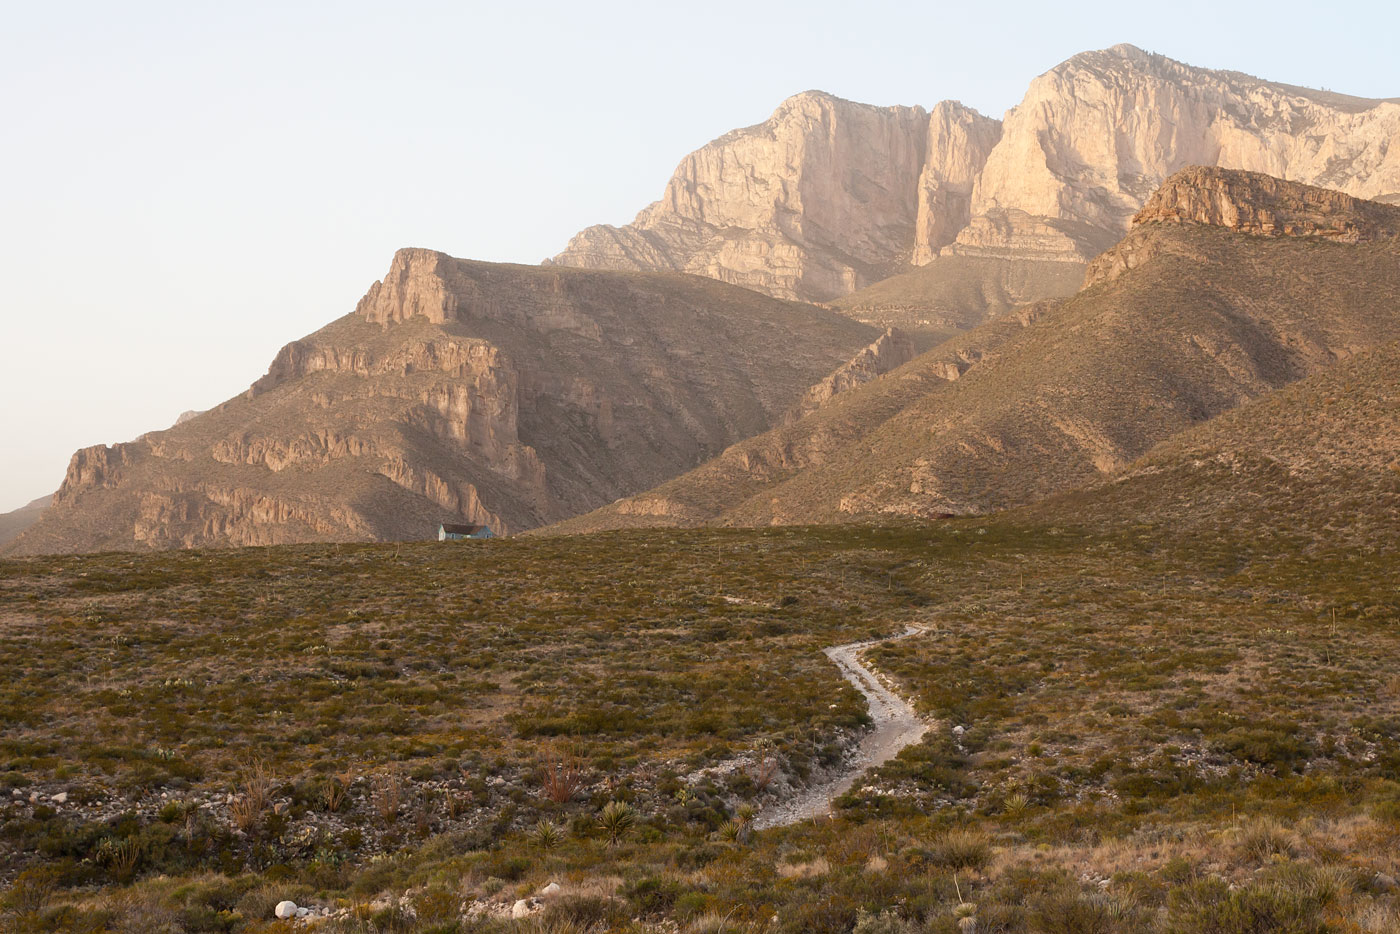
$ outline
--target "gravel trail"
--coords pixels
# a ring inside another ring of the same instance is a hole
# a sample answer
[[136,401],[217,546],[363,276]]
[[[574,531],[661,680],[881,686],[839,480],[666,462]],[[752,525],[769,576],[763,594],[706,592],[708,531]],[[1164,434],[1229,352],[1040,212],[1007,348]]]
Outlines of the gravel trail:
[[786,801],[766,808],[754,818],[755,829],[786,825],[828,814],[833,800],[848,791],[862,773],[891,759],[902,749],[920,740],[929,727],[906,701],[885,687],[874,673],[860,658],[862,651],[881,643],[906,638],[923,630],[912,625],[906,631],[886,638],[852,643],[827,648],[823,651],[837,665],[844,677],[866,697],[875,728],[862,739],[854,755],[846,760],[838,771]]

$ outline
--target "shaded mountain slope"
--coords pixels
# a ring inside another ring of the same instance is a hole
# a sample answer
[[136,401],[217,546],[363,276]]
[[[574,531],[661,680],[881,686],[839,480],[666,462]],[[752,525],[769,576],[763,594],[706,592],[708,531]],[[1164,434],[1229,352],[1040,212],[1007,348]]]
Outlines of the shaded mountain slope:
[[14,539],[22,532],[37,521],[52,500],[52,496],[43,496],[19,508],[0,515],[0,546]]
[[[1165,438],[1400,335],[1400,241],[1384,236],[1384,224],[1353,244],[1316,236],[1261,236],[1212,224],[1151,219],[1159,204],[1144,210],[1142,224],[1090,268],[1086,289],[1067,301],[1034,305],[949,341],[890,374],[853,390],[799,422],[738,444],[710,463],[642,495],[564,524],[561,531],[653,524],[755,524],[819,522],[878,515],[928,516],[986,511],[1030,502],[1116,473]],[[1177,200],[1194,190],[1203,204],[1256,191],[1261,181],[1250,173],[1187,170],[1163,188]],[[1316,205],[1317,190],[1289,183],[1272,213],[1281,232]],[[1354,217],[1400,216],[1394,209],[1328,193],[1354,209]]]
[[829,311],[686,275],[595,272],[469,262],[424,250],[403,250],[351,315],[286,346],[247,393],[172,427],[127,443],[78,451],[51,509],[10,546],[16,553],[315,541],[426,538],[441,520],[480,522],[506,533],[561,519],[664,481],[739,440],[775,425],[812,385],[875,339],[880,332]]
[[1036,519],[1135,529],[1159,542],[1188,542],[1218,537],[1220,530],[1252,529],[1270,538],[1296,536],[1302,545],[1318,536],[1358,548],[1395,547],[1395,531],[1400,528],[1400,342],[1392,342],[1343,361],[1329,369],[1243,405],[1158,444],[1115,479],[1050,499],[1027,510]]

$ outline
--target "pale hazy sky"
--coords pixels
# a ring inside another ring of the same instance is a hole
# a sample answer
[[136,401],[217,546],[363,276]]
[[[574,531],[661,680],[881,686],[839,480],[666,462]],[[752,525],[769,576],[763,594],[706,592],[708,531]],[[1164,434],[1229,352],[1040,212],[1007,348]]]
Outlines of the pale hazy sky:
[[278,347],[348,312],[401,245],[427,246],[470,258],[537,263],[588,223],[622,223],[655,198],[682,155],[731,128],[759,122],[786,96],[811,87],[874,104],[931,104],[952,97],[997,117],[1018,101],[1030,79],[1078,51],[1127,42],[1191,63],[1365,96],[1400,96],[1400,3],[936,3],[736,2],[398,3],[6,2],[0,26],[0,512],[55,490],[76,447],[125,440],[234,395],[263,373]]

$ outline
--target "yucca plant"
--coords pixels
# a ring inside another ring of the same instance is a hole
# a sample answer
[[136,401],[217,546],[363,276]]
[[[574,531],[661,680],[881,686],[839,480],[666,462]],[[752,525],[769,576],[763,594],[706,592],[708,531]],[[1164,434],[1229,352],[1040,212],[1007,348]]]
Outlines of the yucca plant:
[[1021,792],[1016,792],[1007,796],[1003,804],[1003,811],[1008,817],[1018,818],[1024,815],[1029,806],[1030,802],[1028,796]]
[[730,819],[721,824],[718,828],[716,832],[719,838],[727,842],[736,842],[740,838],[745,824],[736,819]]
[[564,831],[558,824],[552,821],[542,820],[535,825],[530,834],[531,839],[535,846],[543,850],[550,850],[562,843],[564,838]]
[[600,812],[597,819],[608,839],[610,845],[616,846],[634,827],[636,820],[636,813],[626,802],[614,801],[606,805]]

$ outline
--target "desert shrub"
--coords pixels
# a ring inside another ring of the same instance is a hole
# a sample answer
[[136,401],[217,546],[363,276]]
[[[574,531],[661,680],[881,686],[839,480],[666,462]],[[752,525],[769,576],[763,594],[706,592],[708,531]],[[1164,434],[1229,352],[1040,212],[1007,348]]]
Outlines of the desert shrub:
[[604,806],[598,815],[597,820],[608,840],[609,844],[615,846],[626,836],[631,832],[636,822],[636,813],[626,802],[614,801]]
[[875,913],[862,909],[858,911],[852,934],[921,934],[923,927],[915,921],[904,918],[897,911],[887,910]]
[[1251,884],[1232,890],[1222,879],[1204,880],[1173,891],[1170,896],[1166,934],[1325,934],[1329,928],[1320,917],[1322,906],[1313,895],[1272,884]]
[[981,871],[990,861],[992,854],[990,843],[984,835],[970,830],[955,829],[943,833],[921,849],[924,860],[934,866],[951,870],[968,871]]
[[544,923],[551,925],[571,924],[583,928],[612,928],[630,920],[626,902],[605,896],[595,895],[564,895],[549,901],[543,914]]
[[1033,900],[1029,914],[1030,928],[1037,934],[1116,934],[1142,928],[1124,926],[1123,910],[1100,893],[1085,894],[1073,888],[1061,888],[1041,895]]
[[1238,847],[1243,856],[1257,863],[1264,863],[1275,857],[1290,857],[1297,853],[1297,836],[1276,820],[1269,818],[1261,818],[1251,822],[1244,827],[1239,834]]
[[484,868],[487,874],[511,882],[519,881],[530,871],[534,864],[528,857],[512,855],[503,851],[492,854],[484,864]]
[[669,911],[674,905],[677,898],[685,891],[685,887],[677,880],[667,877],[647,876],[630,884],[623,889],[623,894],[638,913],[645,916],[660,915]]
[[1239,727],[1229,731],[1217,739],[1213,745],[1218,750],[1257,764],[1271,767],[1280,772],[1291,771],[1306,762],[1312,751],[1310,745],[1298,736],[1297,724],[1272,722],[1246,727]]

